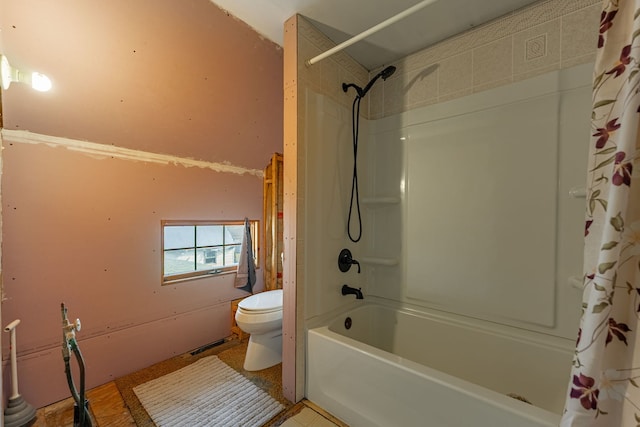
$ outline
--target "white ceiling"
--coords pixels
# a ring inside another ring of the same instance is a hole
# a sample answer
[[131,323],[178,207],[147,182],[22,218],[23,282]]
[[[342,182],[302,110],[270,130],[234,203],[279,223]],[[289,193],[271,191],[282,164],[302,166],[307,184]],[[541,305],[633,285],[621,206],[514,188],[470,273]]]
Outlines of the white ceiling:
[[[533,3],[538,0],[440,0],[432,3],[389,27],[378,32],[346,49],[348,53],[369,70],[377,68],[451,36]],[[421,0],[211,0],[220,7],[226,10],[252,27],[260,34],[282,46],[283,42],[283,24],[290,17],[297,13],[307,18],[336,43],[340,43],[419,3]]]

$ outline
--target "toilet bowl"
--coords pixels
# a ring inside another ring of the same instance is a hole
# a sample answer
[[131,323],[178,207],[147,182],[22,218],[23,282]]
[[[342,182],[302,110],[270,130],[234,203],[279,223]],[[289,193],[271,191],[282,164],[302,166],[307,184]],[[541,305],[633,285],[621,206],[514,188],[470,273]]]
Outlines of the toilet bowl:
[[258,371],[276,365],[282,361],[282,289],[258,293],[246,298],[239,302],[235,317],[236,322],[239,328],[250,335],[243,368],[248,371]]

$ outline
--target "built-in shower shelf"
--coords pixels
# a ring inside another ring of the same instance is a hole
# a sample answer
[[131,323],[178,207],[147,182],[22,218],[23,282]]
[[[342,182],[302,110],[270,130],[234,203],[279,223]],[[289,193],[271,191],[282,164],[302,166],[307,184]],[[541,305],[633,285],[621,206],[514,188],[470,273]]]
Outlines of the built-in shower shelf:
[[400,197],[366,197],[362,198],[361,202],[366,205],[388,205],[399,204],[401,200]]
[[579,276],[570,276],[568,279],[568,284],[572,287],[581,290],[585,289],[584,288],[583,278]]
[[586,188],[584,187],[574,187],[569,190],[569,196],[573,198],[586,198]]
[[361,261],[362,263],[369,264],[389,266],[393,266],[398,265],[400,259],[396,258],[392,258],[374,257],[363,257]]

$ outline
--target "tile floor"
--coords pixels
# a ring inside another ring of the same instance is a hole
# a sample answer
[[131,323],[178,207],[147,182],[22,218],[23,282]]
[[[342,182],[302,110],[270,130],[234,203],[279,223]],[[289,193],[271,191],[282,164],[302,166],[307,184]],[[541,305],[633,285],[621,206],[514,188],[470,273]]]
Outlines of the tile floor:
[[345,424],[337,424],[326,418],[322,415],[309,407],[305,407],[297,414],[295,416],[288,419],[279,426],[282,427],[339,427]]

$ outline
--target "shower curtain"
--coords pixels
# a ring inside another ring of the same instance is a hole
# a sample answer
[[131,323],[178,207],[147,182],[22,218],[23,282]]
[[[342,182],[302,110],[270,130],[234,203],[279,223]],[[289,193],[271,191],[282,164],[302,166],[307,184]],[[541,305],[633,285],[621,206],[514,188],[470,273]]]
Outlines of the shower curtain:
[[566,403],[561,426],[640,427],[640,244],[640,182],[639,169],[640,147],[638,130],[640,126],[640,0],[604,0],[601,17],[593,86],[592,131],[590,147],[587,189],[587,215],[585,229],[585,244],[583,313],[580,325]]

